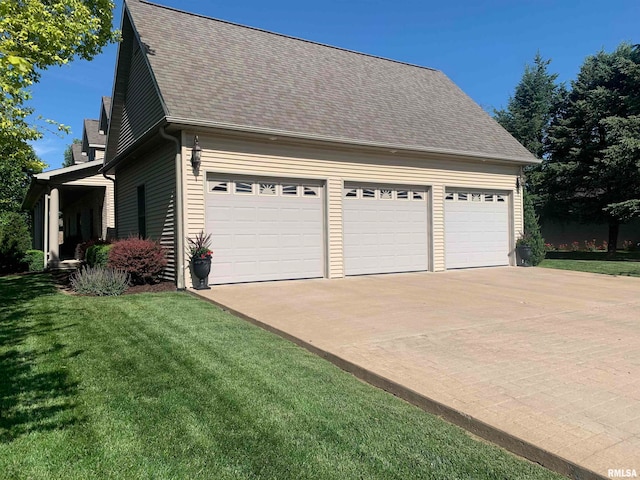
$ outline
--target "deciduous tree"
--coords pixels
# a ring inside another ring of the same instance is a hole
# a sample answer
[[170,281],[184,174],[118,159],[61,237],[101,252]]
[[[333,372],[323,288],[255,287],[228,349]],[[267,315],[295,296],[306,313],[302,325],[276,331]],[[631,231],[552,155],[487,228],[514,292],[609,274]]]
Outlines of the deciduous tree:
[[[112,0],[1,0],[0,5],[0,89],[0,144],[15,153],[20,149],[27,150],[27,142],[39,138],[42,134],[42,126],[31,122],[28,117],[35,112],[28,104],[30,96],[29,87],[39,80],[42,71],[54,65],[62,65],[76,58],[91,60],[108,43],[116,38],[117,33],[112,31],[112,20],[114,4]],[[63,125],[56,124],[58,129],[67,130]]]

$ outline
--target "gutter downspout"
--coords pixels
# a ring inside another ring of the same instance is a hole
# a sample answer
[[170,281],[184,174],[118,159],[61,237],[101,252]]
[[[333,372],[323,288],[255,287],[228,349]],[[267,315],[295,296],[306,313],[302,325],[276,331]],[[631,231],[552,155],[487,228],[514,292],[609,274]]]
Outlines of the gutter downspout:
[[[114,210],[114,217],[115,235],[116,239],[118,237],[117,228],[117,213],[116,190],[116,179],[111,177],[107,176],[106,172],[102,171],[102,174],[104,178],[113,182],[113,186],[114,192],[113,190],[114,198],[113,206]],[[107,195],[107,193],[105,190],[105,195]],[[106,198],[104,203],[106,204]],[[107,230],[108,232],[108,226],[107,228],[106,226]]]
[[178,290],[185,290],[184,265],[183,259],[184,255],[184,234],[183,211],[182,178],[182,166],[181,143],[177,138],[166,133],[164,125],[159,127],[159,132],[161,137],[174,143],[176,147],[175,166],[176,187],[174,201],[174,215],[176,231],[175,235],[176,249],[176,286]]

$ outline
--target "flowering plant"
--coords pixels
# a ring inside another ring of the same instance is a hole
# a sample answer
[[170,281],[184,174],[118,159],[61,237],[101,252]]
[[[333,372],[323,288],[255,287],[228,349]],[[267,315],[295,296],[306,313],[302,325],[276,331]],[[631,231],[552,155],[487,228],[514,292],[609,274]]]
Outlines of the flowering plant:
[[193,261],[193,259],[204,259],[211,258],[213,252],[210,248],[211,234],[206,234],[206,236],[202,230],[193,238],[186,238],[189,246],[190,257]]
[[531,242],[531,235],[527,233],[523,233],[521,232],[516,242],[516,246],[530,246]]

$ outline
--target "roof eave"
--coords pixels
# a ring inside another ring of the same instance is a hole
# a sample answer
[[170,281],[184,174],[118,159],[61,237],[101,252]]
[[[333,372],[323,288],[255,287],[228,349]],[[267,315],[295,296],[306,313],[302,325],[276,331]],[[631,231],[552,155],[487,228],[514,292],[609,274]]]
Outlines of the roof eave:
[[530,158],[493,155],[480,152],[461,151],[450,149],[442,149],[411,145],[396,144],[381,142],[375,142],[312,134],[304,134],[274,129],[259,127],[238,125],[219,122],[168,116],[166,118],[167,123],[185,128],[192,127],[208,128],[274,136],[354,146],[386,149],[387,150],[413,152],[460,157],[483,161],[498,161],[522,165],[539,164],[542,160],[535,158],[532,154]]

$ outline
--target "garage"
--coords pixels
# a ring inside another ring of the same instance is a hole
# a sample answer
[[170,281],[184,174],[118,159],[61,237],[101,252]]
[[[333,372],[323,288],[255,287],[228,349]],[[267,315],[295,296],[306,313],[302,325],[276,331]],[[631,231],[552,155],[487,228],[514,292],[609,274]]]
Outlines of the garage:
[[213,284],[324,277],[324,233],[323,206],[324,190],[323,183],[305,180],[237,177],[229,176],[208,176],[205,213],[206,232],[211,234],[214,253],[209,281]]
[[343,190],[343,231],[345,275],[352,275],[422,271],[428,269],[429,244],[428,239],[428,213],[427,188],[422,186],[364,185],[346,183]]
[[509,265],[509,221],[507,195],[492,192],[472,191],[448,191],[445,197],[445,256],[447,269]]

